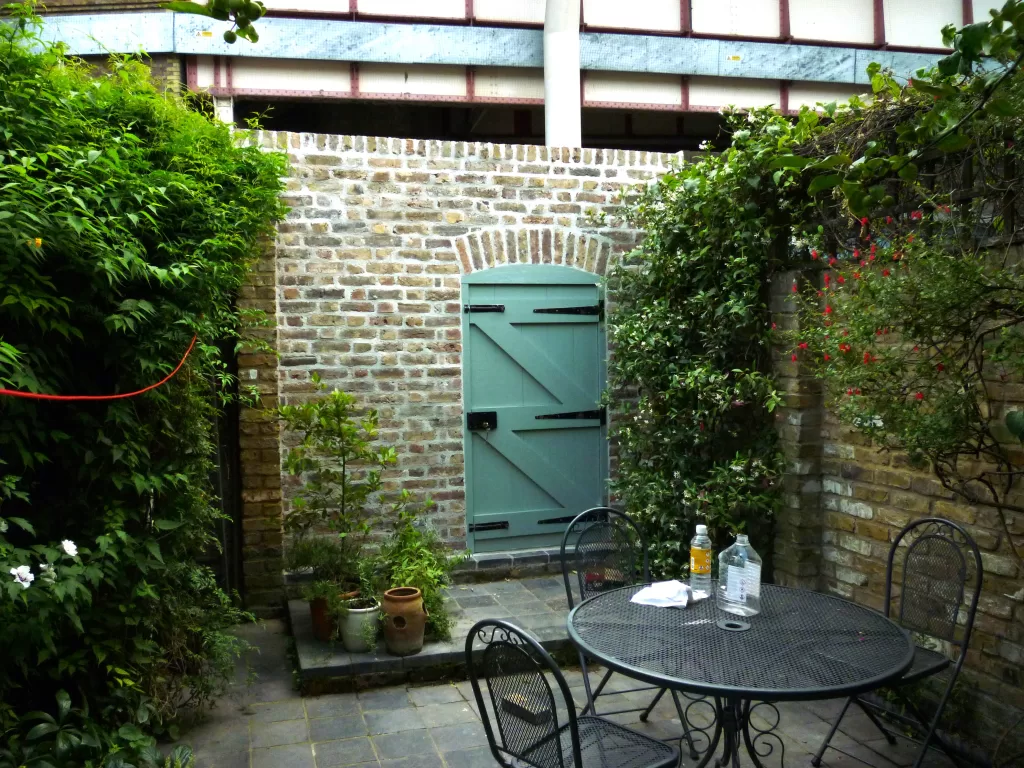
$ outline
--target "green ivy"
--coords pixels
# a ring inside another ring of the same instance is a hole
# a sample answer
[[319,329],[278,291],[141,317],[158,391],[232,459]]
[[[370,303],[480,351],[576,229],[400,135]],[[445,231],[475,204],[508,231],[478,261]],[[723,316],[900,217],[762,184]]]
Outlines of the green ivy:
[[227,362],[247,323],[235,301],[283,210],[278,197],[286,164],[282,156],[239,145],[237,135],[180,100],[158,94],[144,65],[130,58],[114,58],[103,77],[36,36],[37,24],[20,6],[7,6],[16,17],[0,29],[0,386],[33,392],[100,395],[134,391],[161,379],[180,361],[194,336],[197,344],[180,372],[169,383],[135,398],[98,402],[45,402],[0,396],[0,703],[1,728],[32,710],[51,711],[56,691],[65,689],[103,728],[137,729],[144,739],[166,730],[177,714],[207,705],[233,674],[235,660],[245,646],[229,629],[247,616],[196,560],[215,549],[214,526],[222,516],[211,484],[214,426],[222,405],[235,396]]

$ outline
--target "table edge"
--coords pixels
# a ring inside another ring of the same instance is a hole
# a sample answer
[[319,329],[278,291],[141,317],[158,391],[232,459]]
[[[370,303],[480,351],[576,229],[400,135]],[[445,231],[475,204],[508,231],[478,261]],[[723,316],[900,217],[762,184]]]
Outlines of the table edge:
[[[908,651],[903,663],[896,672],[882,674],[855,684],[839,687],[808,689],[752,689],[726,685],[713,685],[663,676],[608,657],[590,647],[580,638],[573,625],[573,620],[577,612],[589,603],[617,592],[633,589],[644,584],[635,584],[617,588],[582,601],[570,611],[566,620],[567,632],[570,640],[577,649],[610,669],[617,671],[629,677],[681,692],[691,692],[728,698],[740,698],[755,701],[784,701],[817,700],[840,697],[846,697],[874,690],[902,676],[912,665],[915,653],[915,645],[908,632],[891,619],[868,607],[835,595],[803,589],[771,584],[762,585],[778,589],[813,594],[821,597],[849,603],[888,621],[898,628],[907,641]],[[712,596],[706,599],[716,599]]]

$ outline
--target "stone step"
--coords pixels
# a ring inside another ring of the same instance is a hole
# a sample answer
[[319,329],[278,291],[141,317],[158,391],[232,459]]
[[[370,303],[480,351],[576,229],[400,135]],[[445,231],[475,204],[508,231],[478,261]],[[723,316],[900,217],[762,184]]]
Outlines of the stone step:
[[290,622],[295,643],[300,685],[306,695],[333,692],[342,692],[374,686],[404,682],[420,682],[444,679],[465,679],[464,644],[470,628],[483,618],[504,619],[528,630],[561,662],[575,661],[576,656],[567,638],[566,625],[568,606],[563,579],[559,575],[543,577],[453,585],[450,589],[447,604],[453,623],[451,641],[428,641],[420,652],[412,656],[400,657],[387,654],[382,640],[374,651],[365,653],[348,653],[340,642],[324,643],[314,639],[308,604],[301,600],[291,600],[288,604]]

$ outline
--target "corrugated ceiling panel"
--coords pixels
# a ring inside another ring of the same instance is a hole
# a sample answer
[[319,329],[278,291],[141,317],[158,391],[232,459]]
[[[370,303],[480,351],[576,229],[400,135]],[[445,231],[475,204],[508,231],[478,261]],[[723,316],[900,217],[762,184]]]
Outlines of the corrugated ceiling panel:
[[991,18],[989,11],[1001,9],[1005,3],[999,0],[973,0],[973,18],[975,22],[981,22],[990,20]]
[[514,23],[528,23],[543,24],[545,12],[545,0],[474,0],[474,17],[479,20],[488,21],[498,21]]
[[680,77],[672,75],[640,74],[604,72],[588,72],[584,84],[584,99],[588,102],[603,102],[658,105],[667,106],[682,104],[682,86]]
[[638,29],[664,31],[680,31],[681,25],[680,0],[633,0],[626,2],[619,0],[583,0],[583,21],[590,26],[626,29]]
[[818,40],[870,44],[874,43],[874,23],[873,0],[790,0],[790,26],[791,34],[794,38],[804,40]]
[[852,95],[870,96],[870,89],[866,89],[862,86],[857,86],[828,83],[792,83],[789,89],[789,109],[796,110],[803,106],[815,107],[818,103],[843,102],[849,99]]
[[464,67],[438,66],[410,66],[383,64],[361,64],[359,68],[359,88],[361,92],[402,95],[439,96],[457,97],[466,95],[466,75]]
[[544,99],[543,69],[495,68],[484,67],[475,69],[475,95],[484,98],[525,99]]
[[213,57],[209,56],[198,56],[196,59],[196,88],[208,88],[214,86],[214,74]]
[[884,21],[886,42],[891,45],[914,47],[942,48],[941,27],[951,23],[958,27],[963,25],[962,0],[884,0]]
[[[357,0],[357,12],[362,13],[383,16],[404,16],[424,18],[465,18],[466,5],[464,0]],[[335,0],[335,6],[341,5],[340,0]]]
[[351,91],[351,66],[345,62],[319,62],[304,60],[260,59],[244,57],[236,57],[231,60],[232,88],[245,90],[343,93]]
[[694,77],[690,79],[689,94],[689,104],[695,107],[723,107],[727,106],[748,107],[778,105],[780,101],[780,87],[778,81],[732,78]]
[[[734,35],[753,37],[778,37],[780,33],[780,9],[779,0],[691,0],[691,18],[694,32],[705,34]],[[624,4],[628,10],[632,4]]]

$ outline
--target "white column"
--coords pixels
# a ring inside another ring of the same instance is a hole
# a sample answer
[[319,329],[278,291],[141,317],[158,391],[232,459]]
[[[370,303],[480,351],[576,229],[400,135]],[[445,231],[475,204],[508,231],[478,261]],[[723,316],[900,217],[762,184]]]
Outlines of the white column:
[[545,126],[545,142],[547,146],[581,147],[581,88],[580,63],[580,0],[546,0],[544,36]]
[[229,96],[214,96],[214,111],[217,118],[221,121],[230,125],[234,124],[233,105],[233,97]]

